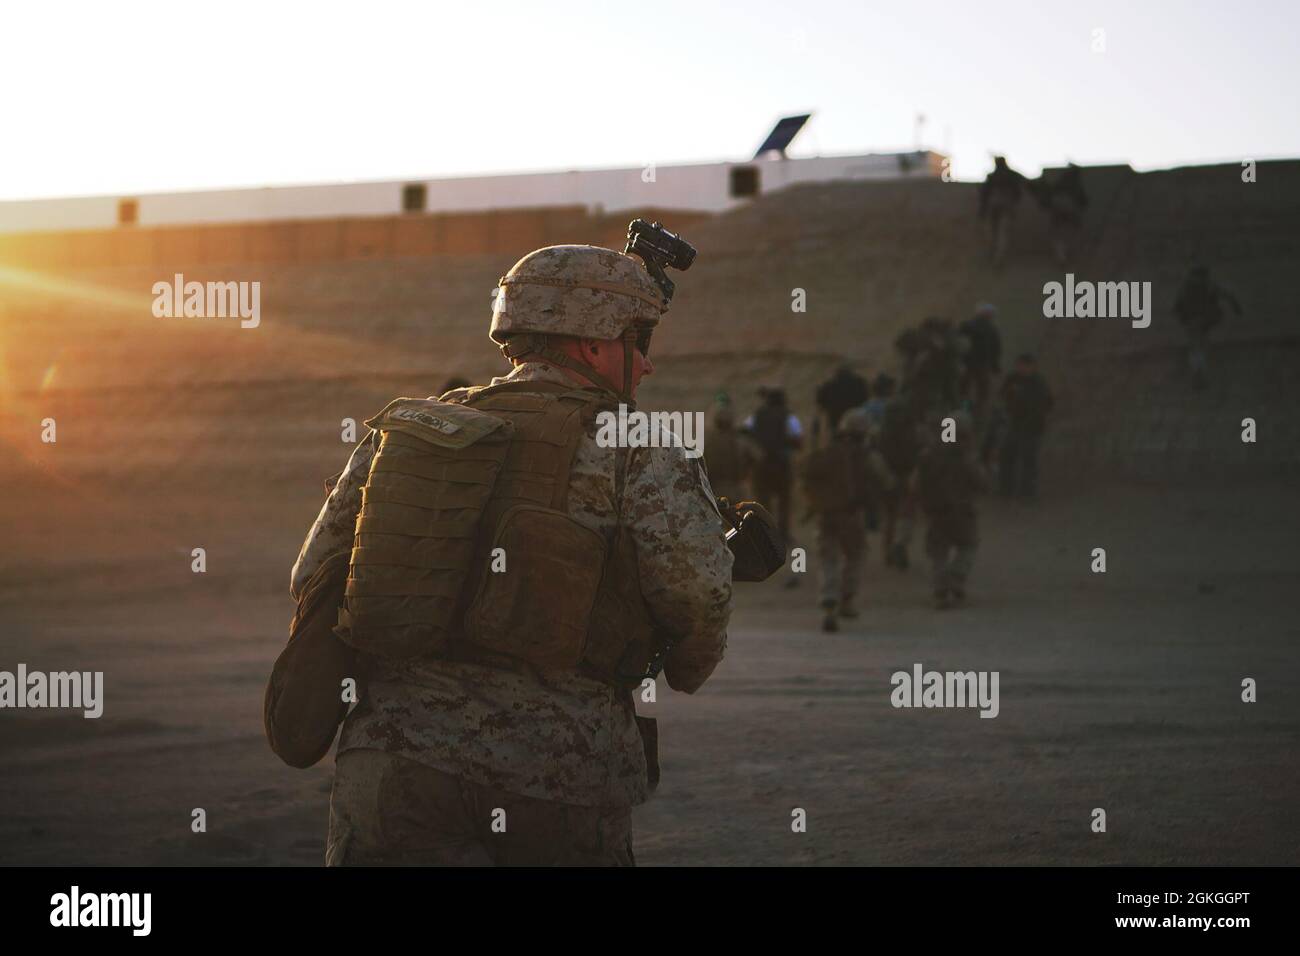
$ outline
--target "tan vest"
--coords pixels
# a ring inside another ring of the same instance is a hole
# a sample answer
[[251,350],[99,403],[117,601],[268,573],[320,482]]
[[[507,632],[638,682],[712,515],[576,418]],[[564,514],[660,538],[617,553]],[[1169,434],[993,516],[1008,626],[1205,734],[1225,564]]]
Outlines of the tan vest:
[[[364,490],[344,611],[340,613],[340,635],[358,649],[398,659],[430,655],[490,664],[518,658],[540,668],[575,669],[609,683],[635,685],[662,650],[640,591],[635,547],[619,513],[612,531],[604,535],[577,522],[566,511],[571,467],[579,445],[597,411],[610,407],[609,397],[598,391],[530,380],[477,388],[453,403],[399,399],[369,423],[381,432],[381,443]],[[628,450],[617,449],[614,502],[620,506]],[[421,429],[407,426],[422,416]]]

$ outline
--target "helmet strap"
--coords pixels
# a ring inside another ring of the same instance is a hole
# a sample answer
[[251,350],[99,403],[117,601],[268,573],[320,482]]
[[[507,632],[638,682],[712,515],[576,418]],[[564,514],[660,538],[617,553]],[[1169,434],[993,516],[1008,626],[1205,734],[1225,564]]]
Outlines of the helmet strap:
[[635,325],[630,325],[623,333],[624,366],[623,371],[623,388],[620,394],[620,400],[630,408],[633,406],[632,390],[633,380],[632,374],[633,352],[636,348],[638,333]]

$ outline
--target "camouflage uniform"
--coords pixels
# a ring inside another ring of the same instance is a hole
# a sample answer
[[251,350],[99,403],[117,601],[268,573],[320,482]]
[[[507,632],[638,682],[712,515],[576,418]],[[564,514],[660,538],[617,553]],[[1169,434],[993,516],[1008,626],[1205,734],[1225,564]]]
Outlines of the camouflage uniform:
[[923,443],[924,426],[919,404],[913,394],[905,391],[889,400],[886,405],[878,439],[880,451],[897,482],[893,488],[882,495],[884,518],[883,542],[886,564],[904,571],[909,565],[908,551],[913,533],[915,505],[914,496],[909,492],[910,484]]
[[[331,863],[631,863],[630,808],[647,798],[647,765],[631,692],[573,671],[546,670],[519,660],[514,666],[423,658],[401,662],[367,657],[360,702],[346,720],[340,737],[327,860]],[[702,685],[723,656],[731,604],[731,555],[723,541],[724,527],[702,468],[679,447],[644,447],[628,451],[622,514],[635,543],[642,595],[655,622],[674,641],[662,672],[671,688],[691,693]],[[291,579],[295,596],[326,556],[351,547],[360,496],[379,438],[374,432],[358,446],[304,542]],[[598,447],[594,421],[577,448],[570,476],[567,511],[579,523],[602,533],[614,524],[615,449]],[[525,360],[493,383],[531,381],[581,386],[550,362]],[[506,811],[506,834],[491,833],[487,813],[498,807]],[[617,293],[580,289],[598,299]]]
[[866,512],[868,506],[880,493],[893,488],[893,477],[881,455],[867,440],[867,416],[861,409],[852,409],[842,416],[839,429],[828,448],[816,450],[808,457],[821,456],[822,469],[833,469],[837,474],[821,477],[828,484],[818,495],[809,487],[809,498],[821,505],[814,507],[816,518],[816,546],[821,575],[820,604],[824,612],[823,629],[829,631],[837,630],[836,617],[857,617],[855,601],[862,578],[863,559],[867,548]]
[[978,532],[975,499],[977,493],[987,487],[987,479],[977,460],[977,446],[972,418],[966,412],[957,412],[952,415],[957,424],[957,441],[952,443],[934,442],[922,453],[917,467],[916,482],[919,502],[929,521],[926,538],[926,551],[932,562],[934,594],[940,608],[965,598],[966,581],[972,568],[978,544]]
[[[379,750],[359,749],[342,754],[334,787],[332,833],[327,859],[327,865],[382,863],[393,865],[634,865],[629,814],[624,808],[579,808],[523,796],[497,788],[472,783],[414,760],[396,758]],[[494,814],[504,814],[505,831],[493,831]],[[385,848],[381,856],[374,853],[376,847]]]

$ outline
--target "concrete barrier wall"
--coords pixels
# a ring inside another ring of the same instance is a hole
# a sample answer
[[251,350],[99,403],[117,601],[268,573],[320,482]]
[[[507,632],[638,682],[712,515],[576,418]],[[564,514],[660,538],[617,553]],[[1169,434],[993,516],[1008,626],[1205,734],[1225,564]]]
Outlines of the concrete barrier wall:
[[33,233],[0,235],[0,265],[47,271],[64,271],[88,268],[260,262],[281,263],[453,255],[520,254],[543,245],[579,242],[621,247],[627,222],[636,215],[664,220],[674,230],[709,217],[707,213],[648,209],[633,213],[592,216],[581,205],[523,210],[287,221],[178,227],[120,227],[109,230]]

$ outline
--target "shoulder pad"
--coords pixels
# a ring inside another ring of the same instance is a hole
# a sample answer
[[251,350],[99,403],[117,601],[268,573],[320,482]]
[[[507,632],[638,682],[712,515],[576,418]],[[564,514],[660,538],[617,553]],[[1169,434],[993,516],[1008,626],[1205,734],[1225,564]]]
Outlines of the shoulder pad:
[[389,403],[379,414],[364,423],[376,431],[399,431],[439,446],[456,449],[466,447],[496,432],[501,432],[496,438],[507,438],[513,431],[513,425],[504,419],[478,410],[470,406],[430,399],[398,398]]

